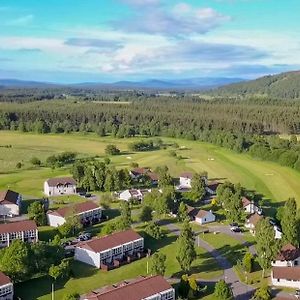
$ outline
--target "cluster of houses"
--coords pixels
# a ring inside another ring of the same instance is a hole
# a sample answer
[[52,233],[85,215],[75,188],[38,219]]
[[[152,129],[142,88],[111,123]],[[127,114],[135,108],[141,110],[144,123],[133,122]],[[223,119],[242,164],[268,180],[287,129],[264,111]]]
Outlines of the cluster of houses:
[[286,244],[288,245],[283,246],[276,258],[272,263],[272,269],[271,278],[273,286],[281,286],[300,289],[300,248],[294,246],[290,244]]

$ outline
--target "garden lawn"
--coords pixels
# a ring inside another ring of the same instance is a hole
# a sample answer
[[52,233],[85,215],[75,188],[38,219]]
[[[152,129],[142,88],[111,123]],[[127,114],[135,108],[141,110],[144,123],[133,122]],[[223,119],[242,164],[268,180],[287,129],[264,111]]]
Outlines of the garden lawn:
[[[155,151],[132,153],[128,151],[128,144],[141,138],[118,139],[111,137],[99,137],[94,134],[46,134],[46,135],[8,131],[0,131],[0,167],[1,171],[0,178],[0,189],[11,188],[19,191],[24,195],[30,197],[38,197],[42,196],[43,182],[50,177],[70,175],[69,168],[52,170],[44,167],[33,167],[30,163],[30,159],[34,156],[44,162],[48,156],[66,151],[73,151],[78,153],[78,157],[94,156],[102,159],[105,155],[105,147],[109,144],[113,144],[122,150],[122,155],[110,156],[111,164],[117,167],[130,168],[130,163],[135,162],[142,166],[148,166],[154,169],[158,166],[167,165],[174,178],[184,171],[207,171],[210,178],[217,178],[221,180],[229,180],[235,183],[239,182],[248,189],[254,190],[269,199],[280,204],[289,197],[294,197],[300,203],[300,172],[279,165],[275,163],[256,160],[245,154],[238,154],[220,147],[201,142],[178,139],[161,138],[168,144],[176,143],[181,147],[177,149],[171,146],[161,150]],[[180,160],[170,155],[170,150],[175,150],[178,156],[184,158]],[[16,165],[20,161],[24,166],[20,169],[16,169]],[[4,147],[11,144],[10,148]]]
[[[79,262],[74,261],[72,270],[73,270],[74,277],[65,282],[60,280],[56,285],[55,298],[60,300],[67,293],[76,291],[81,294],[89,292],[94,289],[107,285],[119,282],[126,279],[134,278],[138,276],[147,274],[147,259],[149,262],[149,267],[152,265],[150,259],[145,258],[108,272],[101,271]],[[51,286],[51,279],[45,276],[41,278],[35,279],[16,285],[16,295],[24,300],[35,299],[45,300],[50,298]],[[166,272],[166,276],[172,276],[176,277],[181,275],[180,268],[175,256],[176,252],[175,236],[168,234],[166,237],[158,241],[154,245],[153,240],[147,242],[152,245],[154,250],[159,248],[162,253],[166,254],[167,258],[166,263],[167,267]],[[222,274],[215,260],[206,253],[203,249],[199,248],[197,251],[197,258],[193,265],[193,271],[198,278],[212,278],[221,276]],[[42,234],[49,234],[45,227],[45,232]]]

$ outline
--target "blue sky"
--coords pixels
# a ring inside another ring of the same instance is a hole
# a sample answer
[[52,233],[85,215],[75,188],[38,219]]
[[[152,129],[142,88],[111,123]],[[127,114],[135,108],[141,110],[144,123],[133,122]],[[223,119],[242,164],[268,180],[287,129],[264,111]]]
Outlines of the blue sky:
[[299,18],[300,0],[115,0],[51,0],[47,1],[31,0],[0,0],[0,78],[13,78],[59,82],[142,80],[152,78],[165,79],[169,78],[222,77],[254,78],[262,75],[291,70],[300,69],[300,22]]

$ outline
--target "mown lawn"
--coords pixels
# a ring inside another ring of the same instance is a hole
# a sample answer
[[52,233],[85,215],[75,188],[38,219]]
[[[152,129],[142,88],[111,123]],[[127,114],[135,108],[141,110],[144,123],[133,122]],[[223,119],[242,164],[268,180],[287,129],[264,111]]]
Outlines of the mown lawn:
[[[65,282],[60,281],[56,284],[55,299],[61,299],[67,293],[73,291],[79,292],[80,294],[85,293],[97,288],[124,280],[136,277],[142,275],[147,275],[147,260],[150,267],[151,263],[150,259],[146,258],[140,260],[111,271],[105,272],[88,266],[79,262],[74,262],[72,270],[74,274],[72,278]],[[43,278],[36,279],[16,285],[16,295],[25,300],[38,299],[43,300],[50,299],[51,283],[51,279],[48,277],[41,277]],[[145,244],[149,246],[150,245],[153,250],[158,250],[167,255],[166,266],[167,264],[166,276],[179,277],[181,274],[179,265],[176,259],[176,245],[175,243],[176,237],[169,233],[165,238],[155,242],[152,238]],[[222,271],[219,270],[215,260],[206,253],[204,249],[198,248],[197,251],[197,258],[193,265],[193,271],[198,278],[212,278],[222,276]],[[48,233],[47,229],[44,234]]]
[[[255,160],[245,154],[239,154],[210,144],[193,141],[163,138],[164,142],[171,143],[176,142],[181,148],[176,149],[171,147],[156,151],[133,153],[128,152],[128,145],[135,139],[117,139],[110,137],[99,137],[94,134],[62,134],[58,135],[52,134],[43,135],[8,131],[0,131],[0,170],[0,189],[9,188],[17,190],[29,197],[42,197],[43,181],[50,177],[70,175],[69,168],[63,169],[33,168],[29,161],[34,155],[44,162],[48,156],[66,151],[76,151],[80,157],[89,156],[98,156],[101,160],[105,155],[105,147],[109,144],[114,144],[122,150],[122,155],[110,157],[112,165],[129,168],[131,162],[137,162],[141,166],[148,166],[154,168],[161,165],[167,165],[172,175],[177,177],[183,170],[207,171],[210,178],[216,178],[240,183],[247,188],[255,191],[280,204],[289,197],[295,197],[300,203],[300,173],[274,163]],[[179,160],[169,154],[171,149],[184,158]],[[21,170],[16,169],[17,162],[22,162],[23,166]],[[5,145],[11,145],[11,148],[6,148]]]

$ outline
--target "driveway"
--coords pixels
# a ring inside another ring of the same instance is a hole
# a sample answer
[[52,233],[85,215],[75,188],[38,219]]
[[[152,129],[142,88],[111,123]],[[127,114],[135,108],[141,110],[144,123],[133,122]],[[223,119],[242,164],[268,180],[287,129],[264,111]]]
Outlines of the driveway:
[[[239,279],[235,273],[232,264],[224,257],[213,247],[207,243],[199,237],[199,240],[195,241],[199,246],[203,248],[213,256],[216,260],[219,265],[223,269],[224,273],[222,277],[225,281],[227,283],[231,286],[235,299],[240,300],[249,300],[251,297],[254,291],[253,287],[247,285],[240,282]],[[165,224],[166,227],[173,233],[178,236],[180,233],[180,229],[174,224]]]
[[226,234],[241,242],[241,244],[249,248],[249,252],[253,255],[256,255],[257,253],[254,245],[250,244],[249,242],[245,240],[243,232],[232,232],[229,225],[212,225],[206,224],[206,225],[210,230],[211,231],[218,231],[222,233]]

